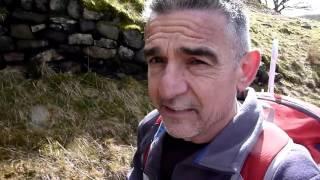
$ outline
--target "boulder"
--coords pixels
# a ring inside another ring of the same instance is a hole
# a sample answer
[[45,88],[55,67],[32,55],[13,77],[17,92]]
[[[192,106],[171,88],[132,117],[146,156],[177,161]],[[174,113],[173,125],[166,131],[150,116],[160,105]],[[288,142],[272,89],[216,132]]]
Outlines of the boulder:
[[35,4],[36,10],[43,12],[47,12],[49,8],[48,9],[49,4],[49,0],[34,0]]
[[255,83],[259,85],[264,85],[268,83],[269,76],[267,71],[267,67],[266,67],[265,63],[261,62],[256,76]]
[[63,61],[65,62],[61,62],[60,65],[60,70],[65,73],[69,73],[73,74],[82,72],[82,66],[78,63],[71,61]]
[[0,36],[0,52],[10,51],[14,49],[14,43],[11,37],[7,36]]
[[141,50],[137,51],[134,57],[134,61],[139,64],[146,65],[147,63],[145,59],[144,53],[143,49],[139,49]]
[[82,53],[82,49],[78,46],[70,45],[67,45],[63,44],[59,46],[59,48],[58,52],[60,52],[64,54],[75,54],[80,55]]
[[43,48],[48,46],[49,44],[50,43],[46,40],[18,40],[17,43],[17,48],[20,50],[26,49],[30,49]]
[[18,62],[24,61],[25,56],[24,53],[12,52],[4,54],[4,59],[7,63]]
[[19,10],[15,10],[12,14],[12,16],[13,18],[21,21],[24,22],[26,21],[34,23],[39,23],[37,24],[43,23],[47,20],[47,16],[46,15],[32,12]]
[[86,20],[100,20],[104,15],[103,13],[99,12],[91,11],[86,8],[84,8],[83,13],[83,18]]
[[0,70],[1,70],[5,68],[6,68],[7,63],[6,62],[3,58],[4,57],[0,56]]
[[11,8],[17,5],[18,4],[18,0],[3,0],[3,2],[7,8],[8,7]]
[[303,28],[308,29],[312,29],[312,27],[309,23],[305,22],[300,26]]
[[95,46],[109,49],[113,49],[117,47],[117,42],[113,40],[109,39],[102,38],[99,40],[95,40],[94,43]]
[[117,26],[110,24],[107,22],[103,21],[99,21],[97,24],[97,29],[100,34],[105,37],[110,39],[117,40],[118,40],[120,30],[119,29]]
[[138,30],[131,29],[129,30],[125,30],[123,33],[123,38],[124,44],[128,46],[129,47],[136,49],[140,49],[143,45],[144,44],[143,40],[143,36],[142,35]]
[[7,33],[8,31],[8,29],[4,26],[0,25],[0,36],[1,36]]
[[129,61],[133,59],[134,55],[134,51],[126,47],[122,46],[120,46],[118,50],[118,53],[121,60]]
[[76,30],[77,25],[77,21],[74,20],[69,18],[63,17],[51,17],[50,20],[51,24],[48,26],[51,28],[58,31],[63,31],[67,32],[72,33]]
[[49,6],[51,11],[60,12],[64,12],[66,10],[68,1],[66,0],[50,0]]
[[39,25],[35,25],[31,26],[31,30],[33,33],[38,32],[45,29],[46,28],[46,24],[37,24]]
[[31,116],[31,120],[28,124],[28,127],[37,132],[38,131],[44,131],[51,127],[53,123],[52,122],[50,117],[52,116],[47,107],[43,105],[38,105],[31,107],[30,113],[31,112],[30,118]]
[[21,7],[26,10],[32,10],[32,6],[33,0],[20,0],[21,3]]
[[90,57],[100,59],[107,59],[114,58],[116,55],[116,50],[114,49],[108,49],[92,46],[91,47],[87,47],[83,49],[84,53]]
[[31,60],[33,61],[42,62],[59,61],[65,58],[62,55],[58,54],[56,50],[52,49],[51,49],[49,50],[48,50],[41,52],[34,56]]
[[80,4],[79,1],[80,0],[70,0],[68,4],[67,9],[69,16],[70,16],[75,19],[79,19],[81,17],[81,13],[82,9]]
[[78,34],[73,34],[68,37],[68,41],[70,45],[92,45],[94,40],[93,39],[92,35],[90,34],[84,34],[76,33]]
[[46,29],[42,31],[41,30],[41,34],[39,36],[44,39],[46,39],[53,42],[60,43],[66,43],[68,38],[68,35],[66,33],[52,30],[50,29]]
[[30,27],[28,24],[12,24],[11,27],[11,31],[10,33],[12,37],[20,39],[33,39],[34,37]]
[[144,74],[146,73],[144,69],[142,69],[144,68],[136,64],[127,62],[128,63],[124,63],[121,68],[121,71],[125,73],[126,74],[132,75],[139,74],[143,73]]
[[83,32],[90,32],[95,30],[96,26],[95,22],[94,21],[86,20],[80,20],[80,31]]

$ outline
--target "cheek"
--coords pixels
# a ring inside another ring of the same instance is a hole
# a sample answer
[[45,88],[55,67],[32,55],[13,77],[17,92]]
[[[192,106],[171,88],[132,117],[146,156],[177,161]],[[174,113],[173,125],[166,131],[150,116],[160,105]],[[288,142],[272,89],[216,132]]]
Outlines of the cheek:
[[157,105],[158,93],[158,88],[157,84],[159,84],[153,81],[155,80],[150,80],[149,78],[148,83],[148,93],[152,103],[156,106]]

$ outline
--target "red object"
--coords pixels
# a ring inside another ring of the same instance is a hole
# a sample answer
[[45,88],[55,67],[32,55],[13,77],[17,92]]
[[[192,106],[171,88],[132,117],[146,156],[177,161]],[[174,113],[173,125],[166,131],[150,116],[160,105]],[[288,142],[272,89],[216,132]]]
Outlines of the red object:
[[[303,145],[308,149],[316,163],[320,165],[320,108],[302,101],[285,96],[278,95],[274,95],[267,93],[258,93],[258,100],[262,103],[264,103],[271,106],[274,115],[272,120],[274,124],[270,123],[264,123],[263,130],[258,139],[258,140],[253,149],[248,156],[243,166],[242,165],[241,176],[246,180],[262,180],[264,177],[270,164],[277,155],[286,145],[290,138],[296,143]],[[148,158],[150,143],[143,154],[143,165],[145,165]],[[160,115],[154,124],[159,126],[162,120]]]
[[320,108],[302,101],[285,96],[273,95],[266,93],[260,93],[258,96],[259,101],[269,104],[273,110],[274,114],[272,121],[283,130],[288,134],[285,133],[277,128],[271,126],[269,127],[264,127],[262,134],[259,137],[258,141],[253,150],[249,155],[241,171],[242,179],[249,180],[263,180],[269,166],[274,158],[287,143],[290,137],[295,143],[303,145],[308,149],[311,155],[317,164],[320,164],[320,151],[318,148],[320,144]]
[[264,179],[265,174],[270,164],[274,158],[288,142],[289,138],[287,134],[274,125],[270,123],[263,126],[263,131],[260,135],[258,140],[253,149],[248,156],[242,168],[241,172],[241,176],[246,180],[260,180]]

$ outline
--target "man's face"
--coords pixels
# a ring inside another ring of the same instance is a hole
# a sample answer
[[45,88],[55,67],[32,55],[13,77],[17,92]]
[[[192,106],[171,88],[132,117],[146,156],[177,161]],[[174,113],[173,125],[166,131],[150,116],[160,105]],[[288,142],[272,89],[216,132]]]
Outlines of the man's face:
[[236,88],[240,75],[238,66],[235,59],[234,41],[227,24],[225,16],[218,12],[194,10],[185,10],[181,11],[177,11],[164,15],[158,15],[151,19],[146,27],[145,38],[146,42],[145,47],[145,53],[148,64],[148,80],[149,96],[163,118],[163,122],[169,134],[175,137],[198,143],[208,142],[232,119],[236,112]]

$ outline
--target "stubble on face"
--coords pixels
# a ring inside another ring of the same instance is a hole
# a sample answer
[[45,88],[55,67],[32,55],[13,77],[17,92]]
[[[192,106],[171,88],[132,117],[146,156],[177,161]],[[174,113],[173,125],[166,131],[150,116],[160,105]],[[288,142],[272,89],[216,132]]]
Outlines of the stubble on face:
[[[194,14],[189,11],[187,17],[183,12],[179,12],[159,18],[155,17],[155,22],[150,23],[146,35],[146,47],[150,49],[155,47],[161,50],[155,55],[161,63],[149,64],[148,80],[149,82],[149,94],[152,101],[163,117],[163,121],[168,133],[172,136],[196,143],[205,143],[211,140],[220,132],[233,117],[235,113],[234,107],[235,103],[235,80],[234,73],[226,63],[226,59],[232,59],[221,52],[229,52],[230,48],[229,43],[230,39],[224,39],[224,32],[227,31],[221,27],[227,24],[222,20],[224,17],[218,13],[214,17],[218,23],[212,27],[202,21],[194,21],[193,16],[199,19],[199,15],[211,20],[212,13],[205,14],[199,11]],[[199,56],[192,56],[176,51],[187,44],[192,48],[199,47],[199,42],[207,48],[214,49],[213,53],[218,52],[217,56],[218,64],[223,62],[223,65],[219,66],[208,63],[202,63],[194,65],[184,61]],[[173,87],[172,79],[163,80],[165,73],[171,73],[176,71],[168,71],[167,67],[174,68],[179,72],[181,66],[171,66],[176,63],[182,63],[183,71],[183,73],[177,74],[173,73],[173,78],[179,77],[175,81],[183,81],[187,86],[187,90],[176,94],[175,96],[168,98],[163,92],[169,90],[176,91]],[[151,73],[153,67],[158,68],[155,74]],[[167,86],[169,82],[171,89]],[[213,38],[209,40],[208,36]],[[195,72],[190,70],[196,69]],[[178,14],[179,18],[176,18]]]

